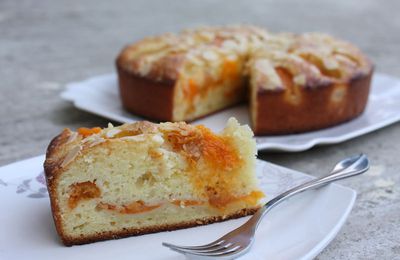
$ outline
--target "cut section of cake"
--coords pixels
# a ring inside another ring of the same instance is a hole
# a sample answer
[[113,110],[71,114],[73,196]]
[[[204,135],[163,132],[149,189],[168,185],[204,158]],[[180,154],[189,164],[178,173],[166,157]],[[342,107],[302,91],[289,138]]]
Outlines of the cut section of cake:
[[213,27],[185,31],[178,35],[170,34],[154,37],[149,37],[135,44],[126,47],[119,55],[116,62],[121,96],[123,105],[129,111],[149,118],[164,121],[190,121],[244,101],[246,96],[246,66],[251,47],[266,37],[266,33],[258,28],[249,26],[233,26],[231,27]]
[[216,134],[204,126],[194,126],[184,123],[167,123],[155,124],[144,121],[115,127],[87,129],[83,127],[76,132],[66,129],[51,142],[48,149],[44,166],[54,219],[57,230],[64,244],[69,245],[81,244],[103,240],[196,226],[248,215],[254,213],[259,207],[263,193],[258,189],[255,171],[255,160],[256,150],[252,131],[246,126],[240,126],[235,119],[230,119],[221,134]]

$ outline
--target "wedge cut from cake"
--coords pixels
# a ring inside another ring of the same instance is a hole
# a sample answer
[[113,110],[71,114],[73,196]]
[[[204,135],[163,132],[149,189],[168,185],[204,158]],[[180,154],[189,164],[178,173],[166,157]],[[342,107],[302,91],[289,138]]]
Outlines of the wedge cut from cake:
[[224,129],[220,134],[216,134],[204,126],[194,126],[184,123],[168,123],[154,124],[146,121],[106,128],[80,129],[76,132],[67,129],[53,139],[48,148],[44,166],[56,229],[65,245],[73,245],[148,233],[178,229],[211,223],[253,214],[259,207],[263,193],[258,189],[255,168],[256,147],[252,132],[248,126],[240,126],[236,120],[231,118]]

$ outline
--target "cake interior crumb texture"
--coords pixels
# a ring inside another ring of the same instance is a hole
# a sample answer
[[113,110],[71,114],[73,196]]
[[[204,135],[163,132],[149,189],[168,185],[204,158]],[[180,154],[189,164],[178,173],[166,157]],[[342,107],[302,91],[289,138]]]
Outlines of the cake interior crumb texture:
[[230,119],[225,129],[219,134],[215,134],[203,126],[194,126],[183,123],[169,123],[155,124],[147,122],[140,122],[102,129],[81,129],[77,132],[66,130],[54,139],[48,149],[45,165],[45,169],[56,227],[65,245],[79,244],[107,239],[200,225],[253,213],[259,206],[259,200],[264,196],[258,188],[255,172],[255,161],[256,149],[252,132],[249,127],[239,125],[235,119]]

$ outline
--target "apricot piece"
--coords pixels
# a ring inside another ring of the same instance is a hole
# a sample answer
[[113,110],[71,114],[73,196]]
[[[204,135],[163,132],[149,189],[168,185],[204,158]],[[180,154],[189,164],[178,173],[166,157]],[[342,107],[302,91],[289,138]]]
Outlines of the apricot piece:
[[68,201],[68,205],[70,209],[74,209],[78,204],[79,202],[83,200],[87,200],[100,197],[101,193],[100,189],[97,186],[94,182],[87,181],[85,182],[75,183],[71,185],[70,186],[70,195]]
[[84,137],[84,138],[89,136],[95,134],[99,133],[101,130],[101,128],[100,127],[88,128],[82,127],[77,129],[77,132]]

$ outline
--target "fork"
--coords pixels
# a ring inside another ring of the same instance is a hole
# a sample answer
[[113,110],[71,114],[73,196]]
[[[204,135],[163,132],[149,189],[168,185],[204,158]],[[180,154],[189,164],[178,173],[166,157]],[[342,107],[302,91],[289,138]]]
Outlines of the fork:
[[331,173],[323,177],[317,178],[295,187],[277,196],[269,201],[261,208],[245,223],[241,226],[218,239],[208,244],[199,246],[180,246],[164,242],[162,244],[170,249],[183,254],[188,257],[192,258],[209,259],[234,259],[248,252],[254,240],[255,232],[261,220],[272,208],[289,198],[304,191],[317,188],[328,184],[335,181],[361,174],[369,169],[369,161],[366,155],[361,154],[356,156],[350,157],[343,160],[336,164]]

